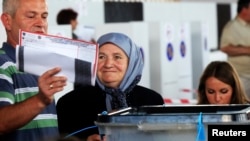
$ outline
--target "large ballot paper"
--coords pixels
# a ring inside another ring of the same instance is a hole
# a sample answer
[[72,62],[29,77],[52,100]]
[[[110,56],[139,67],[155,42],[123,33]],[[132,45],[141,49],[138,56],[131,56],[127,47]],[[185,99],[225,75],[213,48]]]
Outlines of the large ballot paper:
[[97,44],[66,38],[49,35],[28,32],[24,31],[20,31],[19,44],[16,48],[16,61],[17,68],[21,71],[30,73],[36,75],[40,76],[46,71],[55,67],[61,67],[62,71],[58,75],[62,75],[67,77],[69,82],[75,83],[77,85],[93,85],[95,84],[98,54],[98,46]]

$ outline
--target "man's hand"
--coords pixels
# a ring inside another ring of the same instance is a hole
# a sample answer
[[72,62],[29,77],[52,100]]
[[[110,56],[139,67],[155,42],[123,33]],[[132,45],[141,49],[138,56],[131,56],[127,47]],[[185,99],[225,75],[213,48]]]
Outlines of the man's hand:
[[66,84],[67,78],[63,76],[56,76],[61,70],[62,69],[57,67],[50,70],[49,70],[40,76],[38,81],[39,91],[38,95],[41,100],[42,103],[46,105],[50,104],[53,100],[54,97],[53,97],[55,93],[56,93],[63,90],[64,86],[66,86]]

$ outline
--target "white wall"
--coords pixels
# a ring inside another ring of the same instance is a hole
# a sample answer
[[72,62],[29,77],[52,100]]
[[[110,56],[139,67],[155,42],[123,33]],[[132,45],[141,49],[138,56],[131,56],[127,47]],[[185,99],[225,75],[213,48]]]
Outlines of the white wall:
[[217,22],[216,3],[212,2],[182,2],[168,3],[150,2],[146,2],[148,3],[144,3],[144,20],[147,22],[151,21],[155,21],[180,22],[191,22],[195,21],[200,22],[204,22],[208,23],[209,27],[209,42],[210,48],[217,48],[217,41],[218,43],[217,34]]
[[[171,2],[167,3],[159,2],[145,2],[143,7],[144,11],[144,15],[143,17],[145,21],[161,21],[168,20],[175,21],[179,20],[188,21],[193,20],[202,21],[206,21],[209,23],[210,33],[210,44],[211,48],[216,48],[218,40],[217,38],[216,3],[214,2],[202,2]],[[95,0],[91,1],[92,0],[60,0],[60,2],[57,0],[48,0],[49,10],[49,17],[48,19],[49,25],[56,25],[56,16],[60,9],[65,8],[72,8],[79,12],[79,24],[84,25],[93,25],[100,24],[104,23],[104,2]],[[0,39],[1,42],[6,40],[6,36],[2,23],[0,27],[1,34]],[[231,1],[232,11],[232,16],[235,16],[236,12],[236,3],[233,1]],[[0,9],[2,13],[2,5],[0,5]],[[0,0],[1,4],[3,0]]]
[[[2,42],[5,41],[6,41],[6,37],[5,30],[1,21],[0,28],[0,49],[2,46]],[[2,0],[0,0],[1,3],[0,8],[0,12],[2,15]]]
[[104,23],[104,2],[102,1],[98,1],[80,0],[47,0],[49,8],[49,20],[48,18],[49,25],[57,25],[56,20],[57,13],[62,9],[65,8],[72,8],[76,11],[78,12],[78,21],[80,25],[92,25]]
[[222,3],[227,3],[236,2],[239,0],[181,0],[179,1],[188,2],[209,2]]
[[237,15],[237,3],[231,3],[231,17],[232,19],[236,17],[235,16]]

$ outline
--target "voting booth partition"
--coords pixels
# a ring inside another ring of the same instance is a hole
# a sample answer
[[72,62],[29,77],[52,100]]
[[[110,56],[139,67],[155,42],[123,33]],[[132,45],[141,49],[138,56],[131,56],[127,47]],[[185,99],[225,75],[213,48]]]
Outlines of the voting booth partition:
[[151,84],[151,88],[158,92],[162,95],[164,99],[167,98],[173,99],[178,97],[178,77],[177,54],[177,48],[175,44],[176,39],[175,34],[176,36],[176,31],[175,33],[176,28],[173,23],[163,22],[151,22],[150,24],[149,22],[150,48],[150,54],[151,58],[150,62],[151,68],[150,66],[151,72]]
[[178,98],[181,99],[185,99],[192,100],[193,98],[193,93],[195,93],[194,89],[193,91],[192,79],[193,81],[192,74],[192,57],[191,42],[190,25],[188,22],[185,22],[177,24],[177,32],[176,30],[177,37],[176,44],[178,53],[176,57],[177,57],[178,79],[178,91],[179,89]]
[[[192,61],[193,67],[192,65],[193,83],[193,88],[194,90],[198,88],[199,80],[201,75],[205,68],[208,64],[210,62],[209,58],[210,52],[209,40],[208,31],[209,31],[208,24],[205,22],[198,22],[195,21],[190,23],[191,34],[191,38],[192,54]],[[196,96],[198,95],[194,95],[194,98],[198,97]]]
[[164,98],[166,104],[173,104],[177,100],[181,101],[177,104],[190,104],[190,100],[192,102],[193,98],[192,75],[192,66],[191,57],[192,53],[191,48],[191,38],[190,27],[188,23],[174,22],[149,22],[150,48],[150,54],[151,58],[150,62],[151,76],[151,88],[161,93]]

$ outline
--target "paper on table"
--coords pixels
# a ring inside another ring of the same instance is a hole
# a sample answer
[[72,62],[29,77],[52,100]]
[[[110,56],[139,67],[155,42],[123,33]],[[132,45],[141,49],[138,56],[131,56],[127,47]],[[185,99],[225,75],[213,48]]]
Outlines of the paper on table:
[[16,54],[17,66],[19,70],[37,75],[41,75],[46,71],[55,67],[61,67],[62,71],[57,75],[63,75],[67,77],[69,81],[77,84],[84,85],[95,85],[96,73],[97,58],[98,52],[98,48],[97,44],[82,41],[74,40],[66,38],[54,36],[41,34],[27,32],[25,31],[20,31],[20,42],[19,46],[17,46],[16,50]]

